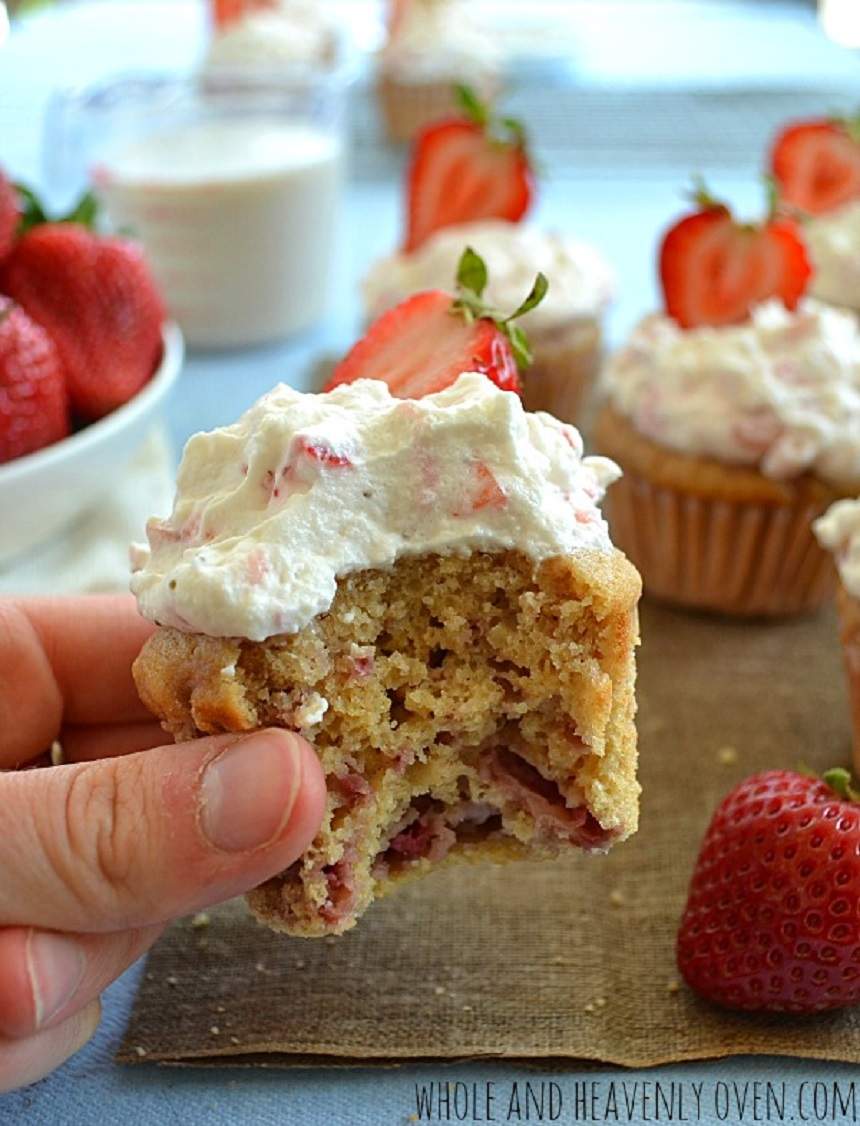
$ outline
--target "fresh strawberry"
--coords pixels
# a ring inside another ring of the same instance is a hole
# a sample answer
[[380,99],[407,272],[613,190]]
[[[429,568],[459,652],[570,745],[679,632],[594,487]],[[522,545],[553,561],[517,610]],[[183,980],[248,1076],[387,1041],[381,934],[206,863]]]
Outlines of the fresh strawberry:
[[860,1003],[860,813],[846,770],[829,771],[823,781],[794,772],[778,770],[755,775],[742,782],[719,806],[707,832],[694,872],[677,942],[678,965],[689,986],[708,1000],[735,1009],[810,1012]]
[[726,205],[714,199],[701,187],[694,197],[700,208],[677,222],[664,237],[660,252],[659,268],[667,313],[683,328],[732,324],[744,321],[754,306],[770,298],[780,298],[788,309],[793,309],[804,292],[812,272],[806,249],[794,220],[771,215],[760,225],[737,222]]
[[771,169],[783,202],[804,212],[815,215],[828,212],[860,198],[860,120],[824,120],[820,119],[793,123],[780,132],[776,138],[771,152]]
[[483,305],[482,296],[488,279],[484,262],[468,247],[459,261],[456,298],[438,289],[415,294],[377,319],[336,368],[325,390],[363,378],[385,381],[394,396],[415,399],[451,386],[463,371],[480,371],[504,390],[520,392],[518,367],[530,363],[527,339],[521,329],[511,322],[536,306],[547,291],[547,281],[539,274],[531,293],[513,315],[505,317]]
[[16,234],[20,218],[20,204],[17,190],[0,168],[0,260],[7,256],[12,247]]
[[533,197],[533,178],[522,127],[510,118],[496,119],[468,88],[462,87],[458,90],[464,116],[445,119],[424,129],[416,139],[408,175],[408,227],[405,245],[406,252],[414,251],[439,229],[482,219],[521,220]]
[[64,368],[73,410],[88,420],[100,418],[128,400],[149,380],[159,361],[164,308],[143,256],[135,244],[121,239],[101,237],[77,223],[39,223],[19,238],[7,260],[0,267],[0,291],[11,295],[49,334],[56,344]]
[[46,332],[8,298],[0,297],[0,463],[34,452],[66,436],[69,431],[68,401],[60,358],[52,341]]

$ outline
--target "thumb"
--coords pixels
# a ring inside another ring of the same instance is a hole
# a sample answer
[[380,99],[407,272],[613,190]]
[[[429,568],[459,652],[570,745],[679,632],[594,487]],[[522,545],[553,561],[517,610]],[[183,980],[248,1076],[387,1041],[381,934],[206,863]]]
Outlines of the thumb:
[[0,926],[21,925],[80,932],[115,931],[157,923],[237,895],[285,869],[301,855],[317,831],[325,804],[325,780],[314,750],[296,734],[268,728],[245,736],[224,735],[96,762],[0,775]]

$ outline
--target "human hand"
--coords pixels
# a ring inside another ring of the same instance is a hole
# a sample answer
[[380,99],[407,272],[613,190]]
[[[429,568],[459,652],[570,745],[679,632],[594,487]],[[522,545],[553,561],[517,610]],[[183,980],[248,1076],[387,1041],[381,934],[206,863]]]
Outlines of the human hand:
[[[48,1073],[86,1043],[98,1026],[100,993],[153,943],[169,920],[234,896],[287,868],[313,839],[322,816],[326,785],[316,754],[299,736],[280,730],[211,737],[176,746],[163,746],[165,735],[137,698],[130,667],[152,627],[140,618],[130,597],[94,596],[83,598],[0,600],[0,1092],[29,1083]],[[31,769],[56,739],[61,740],[67,765]]]

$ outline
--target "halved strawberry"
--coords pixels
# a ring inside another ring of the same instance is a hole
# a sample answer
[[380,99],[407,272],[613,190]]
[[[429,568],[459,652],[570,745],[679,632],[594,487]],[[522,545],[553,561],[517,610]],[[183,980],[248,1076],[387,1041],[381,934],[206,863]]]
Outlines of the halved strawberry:
[[466,87],[459,87],[458,92],[464,116],[445,119],[424,129],[416,140],[408,175],[408,226],[405,244],[406,253],[414,251],[437,230],[459,224],[490,218],[516,222],[526,213],[533,196],[533,175],[527,152],[524,131],[519,123],[509,118],[494,119],[487,107]]
[[771,170],[779,188],[781,200],[788,205],[814,215],[830,212],[860,197],[860,122],[853,120],[826,120],[821,119],[794,123],[781,131],[775,139],[771,156]]
[[797,224],[791,219],[770,217],[761,225],[738,223],[726,205],[714,200],[702,190],[695,195],[701,209],[684,217],[666,233],[661,247],[659,267],[667,312],[684,328],[706,325],[724,325],[745,321],[754,306],[770,298],[780,298],[789,309],[793,309],[804,292],[811,274],[810,262]]
[[487,282],[487,269],[478,255],[468,247],[460,260],[457,279],[457,297],[436,289],[415,294],[377,319],[336,368],[325,390],[363,378],[382,380],[397,398],[418,398],[451,386],[464,371],[482,372],[503,390],[520,392],[518,365],[525,366],[531,361],[526,336],[512,321],[539,304],[547,290],[547,281],[539,274],[531,293],[513,314],[506,317],[483,305],[482,295]]

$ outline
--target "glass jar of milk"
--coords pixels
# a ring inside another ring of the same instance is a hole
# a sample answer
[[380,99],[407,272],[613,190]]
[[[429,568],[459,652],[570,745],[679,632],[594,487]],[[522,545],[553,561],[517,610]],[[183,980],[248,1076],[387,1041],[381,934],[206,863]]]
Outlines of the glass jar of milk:
[[47,170],[68,181],[76,163],[83,162],[112,227],[141,238],[169,308],[192,347],[235,347],[275,341],[314,323],[326,312],[331,292],[342,177],[344,82],[337,74],[280,77],[236,72],[191,79],[125,78],[60,96],[51,109],[47,142]]

